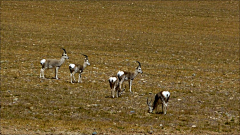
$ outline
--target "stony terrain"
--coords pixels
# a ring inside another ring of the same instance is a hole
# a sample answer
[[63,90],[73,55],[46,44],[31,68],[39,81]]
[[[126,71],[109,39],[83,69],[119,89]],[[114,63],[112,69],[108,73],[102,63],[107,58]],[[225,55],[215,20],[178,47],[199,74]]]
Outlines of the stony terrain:
[[[239,112],[239,102],[240,98],[239,89],[239,1],[161,1],[157,2],[141,1],[115,1],[111,2],[105,1],[86,2],[72,1],[1,1],[1,134],[91,134],[95,131],[99,134],[226,134],[236,134],[240,133]],[[143,74],[138,75],[133,82],[132,93],[128,92],[128,83],[124,83],[126,90],[121,97],[112,99],[108,80],[109,76],[114,75],[120,70],[134,71],[137,66],[136,61],[141,61]],[[65,61],[59,72],[59,80],[54,79],[54,70],[45,70],[46,79],[39,79],[40,67],[40,60],[44,58],[61,58],[63,46],[66,50],[70,59]],[[162,90],[168,90],[171,94],[168,107],[168,111],[166,115],[161,114],[161,109],[151,115],[147,111],[146,98],[154,98],[154,94]],[[83,82],[71,84],[68,66],[71,63],[83,63],[84,58],[81,53],[88,55],[91,65],[86,68],[83,74]]]

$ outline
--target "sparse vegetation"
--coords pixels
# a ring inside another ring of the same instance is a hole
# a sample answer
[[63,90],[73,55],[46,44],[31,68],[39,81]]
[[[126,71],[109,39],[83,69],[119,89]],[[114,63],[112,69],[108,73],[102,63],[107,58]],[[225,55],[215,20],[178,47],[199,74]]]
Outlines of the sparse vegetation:
[[[240,133],[239,110],[239,102],[240,98],[239,89],[239,1],[233,1],[113,1],[1,1],[1,111],[1,134],[90,134],[95,131],[99,134],[151,134],[160,134],[164,133],[173,134],[236,134]],[[126,90],[121,97],[112,99],[108,79],[112,74],[122,70],[134,71],[137,60],[141,62],[143,74],[135,78],[132,88],[133,94]],[[148,108],[146,102],[147,97],[154,98],[154,94],[162,90],[167,90],[172,94],[168,104],[168,113],[164,115],[155,113],[151,114],[147,113]],[[40,60],[44,58],[55,58],[60,59],[59,55],[62,47],[66,48],[69,58],[62,66],[58,74],[59,80],[53,79],[54,71],[50,69],[45,71],[46,80],[39,77],[41,67]],[[87,54],[92,64],[83,72],[83,83],[70,84],[68,64],[78,62],[82,63],[82,58],[77,58],[80,53]]]

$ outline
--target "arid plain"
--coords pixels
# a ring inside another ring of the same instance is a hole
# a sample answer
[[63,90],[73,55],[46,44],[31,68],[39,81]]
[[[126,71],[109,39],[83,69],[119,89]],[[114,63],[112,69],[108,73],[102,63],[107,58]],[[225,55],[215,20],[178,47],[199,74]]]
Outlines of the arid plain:
[[[1,134],[91,134],[95,131],[99,134],[226,134],[236,134],[240,133],[239,112],[239,103],[240,99],[239,88],[239,1],[160,1],[156,2],[146,1],[19,1],[1,1]],[[108,81],[109,77],[116,74],[119,70],[134,71],[137,66],[136,60],[141,62],[143,74],[138,75],[133,82],[131,94],[128,89],[128,82],[123,83],[127,90],[118,98],[110,98],[111,93]],[[155,112],[149,115],[146,98],[154,98],[154,94],[163,90],[168,90],[171,94],[166,115]],[[65,48],[69,57],[59,70],[59,80],[54,79],[54,69],[45,70],[46,79],[39,79],[42,58],[60,59],[63,52],[61,47]],[[90,64],[83,72],[83,82],[71,84],[68,66],[71,63],[83,63],[84,57],[80,53],[88,55]]]

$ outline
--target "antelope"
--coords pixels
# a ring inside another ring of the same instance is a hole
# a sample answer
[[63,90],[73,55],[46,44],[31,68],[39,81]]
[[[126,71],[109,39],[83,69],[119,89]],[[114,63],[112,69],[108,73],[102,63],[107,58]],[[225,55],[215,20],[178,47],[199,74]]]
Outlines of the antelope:
[[151,102],[152,101],[148,102],[148,97],[147,100],[147,104],[149,108],[149,113],[152,113],[154,109],[155,110],[158,106],[160,104],[162,104],[162,110],[163,114],[166,114],[167,110],[167,107],[168,101],[170,97],[170,92],[166,91],[162,91],[160,92],[155,95],[155,99],[151,107]]
[[112,98],[114,98],[115,94],[116,91],[116,98],[118,98],[125,89],[121,91],[120,87],[119,86],[119,78],[117,76],[113,76],[109,78],[109,82],[112,94]]
[[55,78],[58,79],[59,79],[58,76],[58,71],[62,64],[64,63],[65,59],[69,59],[69,56],[68,58],[67,53],[65,49],[63,48],[62,47],[63,51],[64,51],[60,60],[56,59],[42,59],[40,62],[40,63],[42,66],[41,70],[40,71],[40,78],[45,78],[44,75],[44,71],[47,69],[55,68]]
[[88,58],[88,56],[83,54],[81,55],[85,56],[84,62],[83,65],[77,64],[70,64],[69,67],[70,73],[71,83],[73,83],[72,80],[73,77],[75,83],[75,79],[74,75],[75,73],[79,73],[79,76],[78,83],[81,82],[82,82],[81,75],[84,69],[89,65],[90,65]]
[[139,61],[135,61],[138,62],[139,65],[137,67],[134,72],[123,71],[119,71],[117,74],[118,77],[120,81],[119,84],[120,90],[122,85],[122,84],[124,81],[128,81],[129,83],[129,88],[130,92],[132,92],[131,90],[132,82],[136,76],[140,73],[142,74],[143,72],[141,68],[141,65]]

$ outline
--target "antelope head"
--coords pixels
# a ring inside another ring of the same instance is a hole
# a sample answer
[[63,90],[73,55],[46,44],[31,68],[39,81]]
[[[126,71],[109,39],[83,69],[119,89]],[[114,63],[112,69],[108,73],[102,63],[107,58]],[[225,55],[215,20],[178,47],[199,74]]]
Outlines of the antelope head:
[[62,55],[63,58],[65,59],[69,59],[69,56],[68,58],[67,53],[65,49],[63,48],[62,48],[64,52]]
[[85,56],[84,63],[87,63],[85,64],[90,65],[88,58],[88,56],[84,54],[81,55]]
[[139,64],[137,68],[136,67],[137,72],[142,74],[143,72],[141,68],[141,63],[139,61],[135,61],[139,63],[137,64]]

